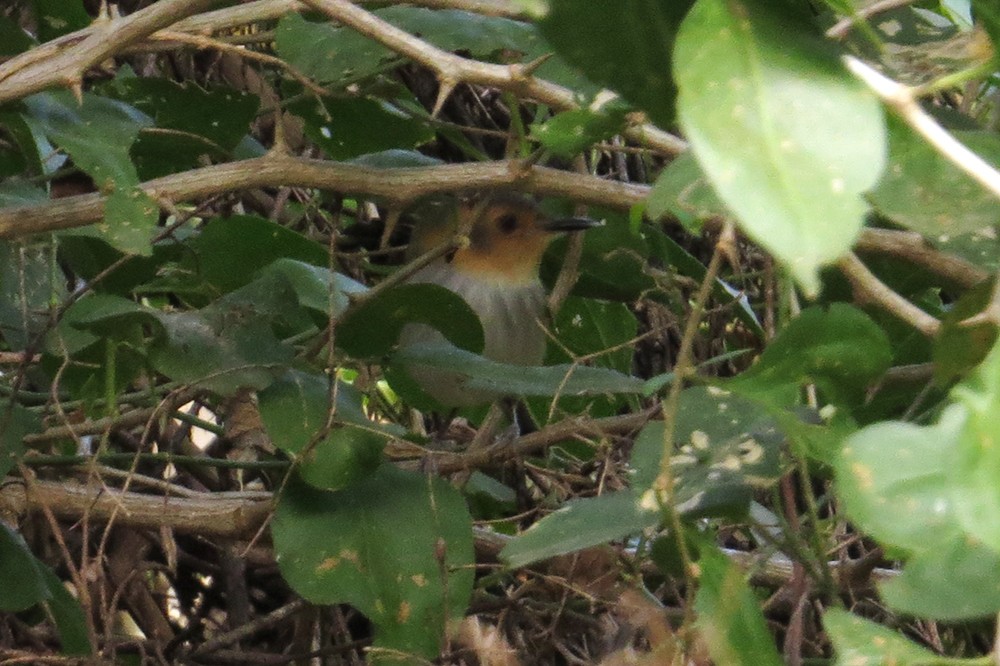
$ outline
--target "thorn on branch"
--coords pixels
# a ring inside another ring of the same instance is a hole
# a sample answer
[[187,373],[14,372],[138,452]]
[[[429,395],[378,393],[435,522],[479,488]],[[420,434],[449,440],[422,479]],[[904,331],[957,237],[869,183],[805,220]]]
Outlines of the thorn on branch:
[[539,68],[555,54],[550,52],[545,54],[526,64],[516,64],[511,66],[512,76],[515,80],[524,81],[531,77],[535,72]]
[[444,104],[454,91],[458,82],[450,78],[442,77],[440,80],[439,90],[431,113],[432,118],[436,119]]

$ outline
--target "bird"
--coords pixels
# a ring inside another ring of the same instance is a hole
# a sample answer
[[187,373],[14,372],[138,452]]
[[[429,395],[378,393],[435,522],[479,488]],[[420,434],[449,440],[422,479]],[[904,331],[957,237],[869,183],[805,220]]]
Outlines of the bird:
[[[468,230],[468,241],[449,254],[435,260],[412,275],[407,282],[438,284],[460,296],[478,317],[484,332],[483,357],[500,363],[524,366],[540,365],[545,354],[546,338],[542,323],[546,309],[546,293],[538,274],[542,257],[550,242],[563,233],[587,229],[604,223],[587,217],[552,218],[544,214],[536,202],[525,197],[505,193],[479,200],[461,201],[446,221],[428,220],[415,228],[410,253],[417,254],[446,242],[459,230]],[[502,396],[489,391],[471,389],[463,385],[463,377],[457,373],[412,363],[406,370],[423,390],[443,406],[456,408],[487,404]],[[440,332],[424,324],[407,324],[401,332],[399,346],[404,348],[420,344],[448,344]]]

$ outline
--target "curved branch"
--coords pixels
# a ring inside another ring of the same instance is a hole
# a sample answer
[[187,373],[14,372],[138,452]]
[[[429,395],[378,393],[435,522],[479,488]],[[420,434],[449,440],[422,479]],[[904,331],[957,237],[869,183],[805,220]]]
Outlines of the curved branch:
[[989,278],[988,272],[958,257],[941,252],[928,243],[923,236],[916,232],[879,229],[864,229],[855,245],[856,252],[869,252],[898,257],[923,268],[963,288],[969,288]]
[[[204,198],[215,194],[249,188],[286,186],[316,188],[381,198],[393,204],[402,205],[432,193],[484,189],[513,188],[550,196],[568,196],[585,203],[626,209],[643,200],[650,188],[534,166],[525,168],[518,162],[491,162],[471,164],[454,164],[414,168],[379,169],[321,160],[294,157],[278,153],[270,153],[262,157],[205,167],[148,181],[139,186],[153,198],[180,201]],[[64,198],[36,206],[0,209],[0,239],[89,225],[102,219],[106,197],[97,193]]]
[[838,266],[854,289],[856,300],[873,303],[904,321],[927,337],[935,337],[940,327],[940,322],[895,292],[877,278],[853,252],[849,252],[838,261]]
[[18,99],[53,86],[67,86],[77,88],[81,85],[83,73],[89,68],[116,54],[122,49],[141,40],[155,32],[214,4],[215,0],[161,0],[124,18],[107,18],[99,20],[87,29],[27,52],[0,65],[0,104]]
[[[346,0],[301,0],[306,4],[394,51],[434,71],[442,87],[455,85],[461,82],[509,90],[517,94],[543,103],[560,110],[578,109],[573,91],[530,75],[530,65],[497,65],[464,58],[436,47],[400,29]],[[686,142],[650,124],[646,123],[626,130],[625,135],[631,139],[670,155],[676,155],[688,149]]]
[[220,538],[252,538],[270,513],[273,505],[272,500],[222,498],[207,496],[203,499],[186,497],[156,496],[127,491],[108,492],[101,485],[87,486],[64,481],[58,482],[36,480],[28,487],[19,483],[9,483],[0,488],[0,515],[19,516],[48,507],[56,517],[75,521],[86,515],[96,522],[104,522],[114,517],[116,524],[151,529],[167,527],[180,532]]

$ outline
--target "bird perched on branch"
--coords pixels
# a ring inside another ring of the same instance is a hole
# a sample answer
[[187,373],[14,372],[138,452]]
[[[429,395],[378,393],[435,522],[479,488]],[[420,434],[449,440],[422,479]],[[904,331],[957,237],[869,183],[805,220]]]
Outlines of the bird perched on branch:
[[[545,292],[538,275],[542,256],[549,243],[562,232],[578,231],[602,224],[594,219],[576,217],[553,219],[546,216],[533,201],[511,195],[502,195],[477,202],[460,204],[451,220],[444,222],[426,221],[415,229],[410,252],[418,254],[447,242],[456,232],[468,234],[468,241],[450,254],[434,261],[413,275],[408,282],[438,284],[461,296],[480,319],[484,334],[484,357],[501,363],[528,366],[541,364],[545,349],[545,335],[541,322],[545,313]],[[485,391],[468,389],[462,385],[462,377],[455,373],[420,365],[410,365],[408,371],[423,389],[443,405],[457,407],[488,403],[499,396]],[[402,330],[400,347],[445,342],[444,335],[424,324],[409,324]]]

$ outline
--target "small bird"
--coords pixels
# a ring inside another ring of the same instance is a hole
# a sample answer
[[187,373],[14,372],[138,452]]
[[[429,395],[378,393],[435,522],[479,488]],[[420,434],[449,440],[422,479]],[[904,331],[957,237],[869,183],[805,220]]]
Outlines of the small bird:
[[[460,204],[450,223],[426,223],[416,229],[410,249],[420,252],[444,243],[458,229],[468,229],[468,244],[455,250],[453,254],[436,260],[413,275],[408,282],[438,284],[460,295],[480,319],[484,333],[484,357],[501,363],[528,366],[541,364],[545,349],[545,334],[541,324],[545,309],[545,292],[539,277],[541,259],[548,244],[562,232],[578,231],[603,224],[593,219],[576,217],[553,219],[547,217],[533,201],[511,195],[500,195],[484,201]],[[484,391],[468,389],[462,385],[462,377],[454,373],[420,365],[411,365],[407,370],[427,393],[445,406],[460,407],[488,403],[500,396]],[[446,343],[444,336],[425,324],[409,324],[401,331],[400,346]]]

